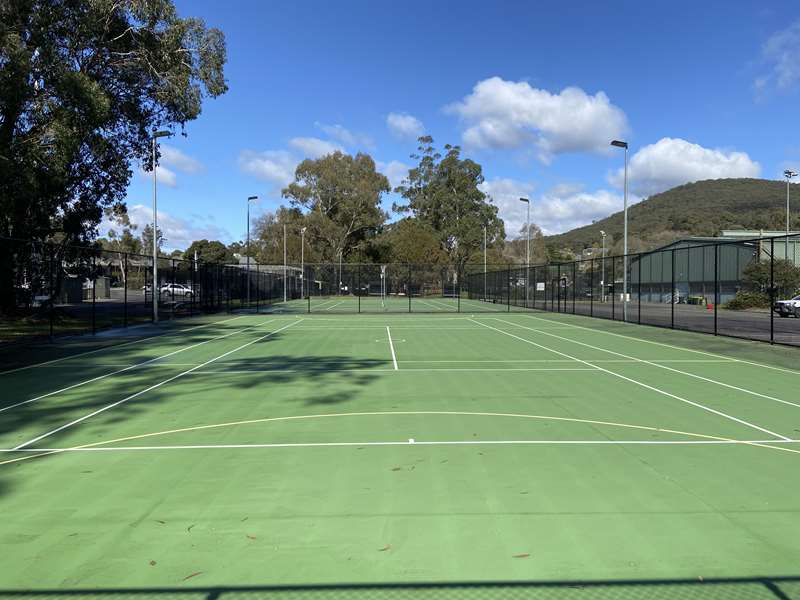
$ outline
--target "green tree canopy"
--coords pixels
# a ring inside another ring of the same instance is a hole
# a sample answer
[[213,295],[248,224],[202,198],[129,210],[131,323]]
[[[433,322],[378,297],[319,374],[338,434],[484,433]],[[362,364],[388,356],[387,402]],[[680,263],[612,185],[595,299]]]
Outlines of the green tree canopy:
[[388,255],[385,262],[416,264],[429,264],[446,263],[448,258],[441,246],[437,232],[427,225],[417,219],[405,218],[387,227],[387,231],[380,237],[381,245],[388,249]]
[[194,260],[196,252],[198,260],[204,261],[209,263],[228,264],[235,262],[235,258],[232,251],[220,241],[203,239],[192,242],[183,254],[187,260]]
[[429,136],[419,137],[418,153],[410,155],[419,164],[410,170],[407,179],[394,190],[405,199],[406,204],[396,204],[392,207],[398,212],[411,214],[437,233],[441,246],[453,264],[461,266],[482,252],[483,240],[483,226],[487,227],[488,235],[491,239],[504,238],[504,228],[502,220],[497,216],[497,207],[491,204],[491,200],[479,187],[484,181],[481,165],[469,159],[462,159],[459,146],[444,145],[444,157],[433,146],[433,138]]
[[[195,18],[179,18],[172,0],[7,0],[0,2],[0,235],[31,239],[54,239],[66,242],[87,242],[94,236],[104,208],[122,202],[131,176],[131,160],[150,167],[149,144],[152,129],[181,126],[199,116],[204,96],[215,97],[227,91],[223,70],[226,54],[223,34]],[[0,299],[3,309],[13,308],[8,260],[0,260],[0,289],[6,290]]]
[[[287,262],[293,264],[299,264],[301,260],[301,229],[307,226],[307,219],[299,209],[281,206],[277,211],[266,213],[257,219],[255,226],[255,234],[251,243],[253,256],[262,264],[283,264],[284,224],[286,227],[286,240]],[[320,248],[309,238],[309,230],[306,228],[304,257],[306,263],[320,262]]]
[[316,250],[323,261],[335,262],[341,253],[345,259],[354,251],[376,235],[388,216],[382,209],[380,204],[382,195],[391,189],[387,178],[376,170],[374,161],[368,154],[359,153],[354,157],[338,151],[316,160],[306,159],[296,167],[295,181],[281,191],[284,197],[290,199],[292,206],[305,210],[304,225],[308,227],[305,238]]

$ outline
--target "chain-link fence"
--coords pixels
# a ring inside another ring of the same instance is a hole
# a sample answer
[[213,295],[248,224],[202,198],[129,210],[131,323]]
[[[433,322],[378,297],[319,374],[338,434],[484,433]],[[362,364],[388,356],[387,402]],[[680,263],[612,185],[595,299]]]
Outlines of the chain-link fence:
[[525,267],[509,267],[470,275],[467,289],[478,290],[478,296],[489,301],[508,302],[511,311],[516,307],[574,314],[800,346],[800,235],[790,235],[742,240],[698,241],[686,240],[655,251],[619,256],[595,257],[564,263]]
[[624,256],[603,256],[543,265],[432,265],[335,263],[292,265],[264,265],[241,257],[235,264],[213,264],[193,260],[158,258],[155,286],[153,263],[150,256],[79,247],[0,239],[0,341],[94,332],[103,329],[216,312],[245,310],[320,313],[507,312],[532,309],[574,314],[800,346],[800,235],[745,240],[704,242],[682,241],[663,249]]

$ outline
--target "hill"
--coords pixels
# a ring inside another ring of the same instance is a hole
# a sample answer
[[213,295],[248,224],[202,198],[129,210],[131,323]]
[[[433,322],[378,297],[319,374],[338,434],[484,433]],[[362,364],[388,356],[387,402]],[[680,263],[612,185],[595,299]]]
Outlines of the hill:
[[[781,181],[742,178],[707,180],[682,185],[652,196],[644,201],[629,207],[629,250],[633,252],[651,249],[685,236],[714,236],[724,229],[784,230],[785,226],[786,183]],[[618,212],[592,224],[544,238],[550,252],[566,249],[577,252],[588,247],[600,247],[602,229],[608,234],[607,245],[609,253],[621,253],[623,232],[623,212]],[[800,228],[800,184],[792,184],[790,193],[793,218],[792,227],[795,231]]]

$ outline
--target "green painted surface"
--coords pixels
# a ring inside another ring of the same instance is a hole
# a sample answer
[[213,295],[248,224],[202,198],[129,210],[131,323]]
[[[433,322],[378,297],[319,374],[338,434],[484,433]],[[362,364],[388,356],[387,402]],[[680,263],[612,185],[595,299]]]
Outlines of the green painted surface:
[[[187,598],[279,597],[568,598],[799,598],[800,586],[789,578],[800,575],[800,443],[800,439],[799,351],[561,315],[522,314],[330,315],[253,314],[0,375],[0,448],[21,450],[0,453],[0,598],[18,595],[14,590],[57,590],[128,598],[140,593]],[[434,581],[441,587],[402,587]],[[389,333],[399,366],[394,370]]]

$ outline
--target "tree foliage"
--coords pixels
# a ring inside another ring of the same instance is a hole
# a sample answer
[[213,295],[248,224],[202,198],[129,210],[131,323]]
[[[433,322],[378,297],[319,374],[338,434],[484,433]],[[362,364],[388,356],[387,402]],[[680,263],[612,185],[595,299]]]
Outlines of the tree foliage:
[[198,260],[210,263],[223,264],[230,264],[236,261],[232,251],[220,241],[203,239],[201,240],[193,241],[182,255],[188,260],[194,260],[196,255]]
[[[122,202],[131,176],[131,160],[149,165],[149,144],[151,129],[181,126],[199,116],[204,96],[215,97],[227,91],[222,70],[226,55],[223,34],[195,18],[179,18],[172,0],[7,0],[0,3],[0,236],[85,243],[92,238],[105,208]],[[0,265],[0,289],[9,287],[10,264]],[[8,294],[2,295],[2,309],[14,301]]]
[[777,299],[792,297],[800,291],[800,267],[794,264],[791,260],[787,260],[775,258],[774,265],[771,266],[769,261],[754,260],[742,270],[742,282],[753,292],[769,293],[770,284],[774,282],[775,292]]
[[368,154],[359,153],[354,157],[338,151],[321,158],[304,160],[296,168],[295,181],[282,190],[282,195],[290,200],[292,207],[305,210],[304,225],[308,227],[306,239],[319,255],[321,260],[333,262],[339,260],[340,254],[346,258],[376,234],[388,216],[381,208],[381,196],[391,190],[387,178],[376,170],[374,161]]
[[433,137],[428,136],[419,137],[418,153],[410,155],[419,164],[410,170],[406,180],[394,190],[405,199],[405,204],[394,204],[393,209],[402,213],[408,213],[437,233],[441,247],[454,265],[463,265],[474,255],[479,255],[482,250],[484,225],[492,238],[504,238],[503,221],[497,217],[497,207],[491,204],[490,199],[479,187],[484,181],[481,165],[471,160],[461,158],[461,150],[458,146],[444,145],[444,156],[435,149]]

